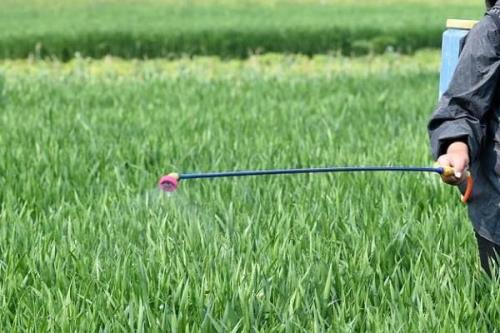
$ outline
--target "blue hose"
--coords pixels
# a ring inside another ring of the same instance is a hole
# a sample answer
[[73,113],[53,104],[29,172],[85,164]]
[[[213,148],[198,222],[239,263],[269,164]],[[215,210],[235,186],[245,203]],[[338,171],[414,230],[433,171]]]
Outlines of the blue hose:
[[[428,167],[415,167],[393,166],[367,166],[365,167],[335,167],[315,168],[293,169],[256,170],[219,172],[199,173],[186,173],[182,174],[174,173],[169,174],[160,178],[159,185],[160,189],[167,192],[172,192],[176,190],[180,180],[211,178],[236,177],[274,175],[297,174],[320,173],[355,172],[419,172],[436,173],[444,177],[453,177],[455,170],[451,167],[438,167],[434,168]],[[464,194],[461,201],[466,204],[471,197],[474,183],[471,175],[468,171],[466,176],[467,186]]]
[[366,167],[334,167],[316,168],[294,169],[257,170],[238,171],[220,172],[198,173],[186,173],[178,175],[180,180],[192,179],[211,178],[236,177],[252,176],[275,175],[296,174],[319,173],[351,172],[425,172],[443,174],[444,169],[440,167],[436,168],[426,167],[407,167],[395,166],[383,167],[370,166]]

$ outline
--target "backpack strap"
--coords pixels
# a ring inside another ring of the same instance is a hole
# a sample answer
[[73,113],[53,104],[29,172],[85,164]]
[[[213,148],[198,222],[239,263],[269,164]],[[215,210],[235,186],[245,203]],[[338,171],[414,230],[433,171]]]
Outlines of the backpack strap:
[[487,15],[491,17],[493,20],[498,29],[500,30],[500,18],[498,14],[491,11],[487,12]]

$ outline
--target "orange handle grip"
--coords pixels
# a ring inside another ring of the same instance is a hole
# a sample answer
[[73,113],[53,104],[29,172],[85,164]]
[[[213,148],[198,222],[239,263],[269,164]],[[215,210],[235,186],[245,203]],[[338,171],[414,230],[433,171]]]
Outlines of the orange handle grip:
[[[474,181],[469,171],[467,171],[466,178],[466,188],[464,193],[461,198],[461,201],[465,204],[467,204],[470,199],[472,195],[474,183]],[[451,167],[445,167],[443,170],[442,177],[450,177],[454,175],[455,170]]]
[[461,199],[464,204],[467,204],[472,194],[474,183],[474,181],[469,172],[466,179],[467,184],[466,185],[466,189],[464,194]]

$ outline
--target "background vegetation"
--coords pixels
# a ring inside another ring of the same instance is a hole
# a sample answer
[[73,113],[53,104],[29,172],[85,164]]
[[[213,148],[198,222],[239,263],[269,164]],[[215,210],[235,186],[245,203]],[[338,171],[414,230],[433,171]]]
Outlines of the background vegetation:
[[384,52],[389,49],[407,53],[422,48],[439,47],[443,30],[447,18],[479,19],[484,11],[482,1],[396,1],[392,0],[372,1],[187,1],[180,2],[155,0],[143,1],[134,0],[122,1],[111,0],[93,1],[15,1],[7,0],[0,3],[0,58],[50,57],[67,60],[77,54],[98,58],[109,54],[126,58],[178,57],[182,55],[213,55],[242,58],[252,54],[272,52],[297,53],[309,55],[341,52],[346,55]]

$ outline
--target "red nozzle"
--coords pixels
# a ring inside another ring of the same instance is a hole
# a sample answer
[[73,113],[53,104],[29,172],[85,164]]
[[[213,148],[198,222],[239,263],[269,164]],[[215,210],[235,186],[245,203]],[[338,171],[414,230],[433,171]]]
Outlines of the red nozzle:
[[165,192],[173,192],[177,190],[179,179],[179,175],[176,173],[171,173],[167,175],[160,178],[159,185],[160,190],[164,191]]

